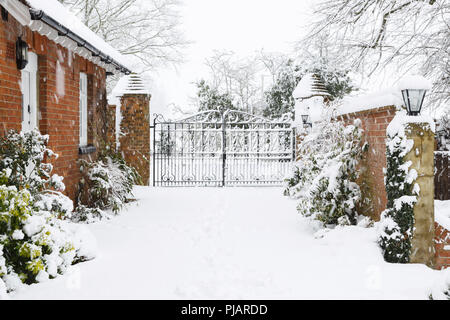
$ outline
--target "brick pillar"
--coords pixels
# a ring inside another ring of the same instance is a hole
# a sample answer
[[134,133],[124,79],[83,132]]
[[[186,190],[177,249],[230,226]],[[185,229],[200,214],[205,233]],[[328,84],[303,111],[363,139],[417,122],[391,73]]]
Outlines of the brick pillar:
[[149,185],[150,175],[150,100],[151,96],[146,94],[126,94],[121,97],[121,115],[122,119],[120,125],[119,149],[128,164],[136,168],[141,176],[144,185]]
[[405,131],[408,139],[414,140],[414,145],[411,151],[405,156],[405,160],[413,162],[410,169],[414,169],[418,172],[418,177],[415,182],[420,186],[420,192],[414,207],[414,229],[412,238],[411,263],[422,263],[430,266],[434,266],[435,250],[434,244],[435,230],[434,205],[434,163],[435,137],[434,133],[430,130],[428,125],[418,123],[409,123]]

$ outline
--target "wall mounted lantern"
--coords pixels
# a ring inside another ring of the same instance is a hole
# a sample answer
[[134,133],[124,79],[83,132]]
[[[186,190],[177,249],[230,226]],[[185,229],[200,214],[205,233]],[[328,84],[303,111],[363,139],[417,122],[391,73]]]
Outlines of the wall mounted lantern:
[[310,127],[312,127],[312,123],[309,120],[309,115],[305,114],[306,115],[301,115],[303,124],[305,128]]
[[9,20],[8,17],[9,17],[8,12],[3,6],[0,6],[1,12],[1,16],[3,21],[7,21]]
[[28,62],[28,46],[26,42],[21,39],[21,37],[20,36],[16,43],[16,57],[17,69],[22,70],[27,66]]

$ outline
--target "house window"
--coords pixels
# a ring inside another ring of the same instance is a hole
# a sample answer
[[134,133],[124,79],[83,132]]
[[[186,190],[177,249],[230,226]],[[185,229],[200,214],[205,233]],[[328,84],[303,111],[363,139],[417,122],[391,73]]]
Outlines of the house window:
[[88,138],[87,121],[88,118],[87,113],[87,75],[84,73],[80,73],[80,95],[79,99],[80,99],[79,103],[80,121],[80,126],[79,130],[80,138],[80,146],[86,146],[88,142]]

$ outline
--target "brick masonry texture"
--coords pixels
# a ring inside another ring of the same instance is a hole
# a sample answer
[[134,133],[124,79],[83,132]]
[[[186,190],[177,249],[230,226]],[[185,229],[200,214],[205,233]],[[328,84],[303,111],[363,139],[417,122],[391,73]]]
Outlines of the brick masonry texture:
[[[20,88],[21,73],[17,68],[15,58],[15,43],[20,35],[27,43],[31,51],[38,55],[38,123],[41,133],[50,135],[49,147],[59,155],[58,159],[54,161],[54,172],[63,176],[66,187],[65,193],[73,199],[76,199],[80,174],[77,160],[81,157],[92,160],[96,160],[96,154],[79,156],[79,76],[81,71],[88,75],[88,143],[100,148],[105,146],[107,133],[109,124],[106,97],[106,71],[51,41],[47,38],[22,26],[9,15],[9,21],[0,20],[0,132],[3,136],[10,129],[21,131],[22,105],[22,96]],[[63,71],[64,79],[64,94],[58,94],[56,78],[57,68]]]
[[436,251],[435,256],[435,268],[441,270],[439,269],[450,268],[450,231],[446,229],[437,223],[435,223],[435,247]]
[[[362,162],[361,166],[362,172],[361,178],[359,183],[364,195],[369,198],[369,202],[365,204],[361,211],[369,214],[374,220],[378,221],[387,204],[387,198],[384,183],[384,174],[383,170],[386,166],[386,131],[387,127],[395,115],[396,109],[393,105],[380,108],[343,115],[338,118],[346,123],[351,124],[356,119],[361,119],[364,132],[364,140],[369,143],[369,150]],[[450,250],[446,250],[450,244],[450,231],[435,223],[435,269],[441,269],[450,267]]]
[[127,94],[121,97],[121,114],[122,118],[120,126],[121,134],[119,141],[120,146],[119,149],[127,163],[135,168],[141,174],[143,185],[149,185],[150,175],[150,114],[149,110],[150,106],[150,95],[141,94],[137,95],[131,95]]
[[384,182],[384,172],[383,170],[386,166],[386,131],[387,127],[395,115],[397,109],[393,106],[387,106],[374,109],[343,115],[338,118],[348,124],[352,124],[356,118],[362,120],[362,127],[364,131],[363,140],[369,144],[369,149],[361,163],[361,168],[362,172],[359,183],[364,197],[369,200],[362,205],[361,211],[366,213],[378,222],[382,213],[385,209],[387,204],[387,197]]

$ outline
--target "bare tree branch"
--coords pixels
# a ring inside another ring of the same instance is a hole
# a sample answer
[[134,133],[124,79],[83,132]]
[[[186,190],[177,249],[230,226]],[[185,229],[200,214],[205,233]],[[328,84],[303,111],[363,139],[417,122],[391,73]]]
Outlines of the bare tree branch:
[[178,0],[58,0],[68,7],[92,30],[103,37],[106,41],[119,50],[122,54],[131,56],[139,67],[137,71],[148,71],[168,63],[178,63],[183,61],[182,51],[190,43],[185,39],[180,27],[180,18],[178,14],[178,8],[180,4]]
[[310,33],[298,43],[298,48],[314,47],[317,38],[324,35],[328,37],[329,49],[349,63],[351,68],[368,76],[381,72],[387,67],[395,65],[400,75],[412,70],[422,73],[434,81],[434,87],[431,95],[432,109],[445,107],[450,101],[450,70],[449,66],[450,38],[450,2],[446,0],[323,0],[316,6],[315,15],[320,19],[311,25]]

